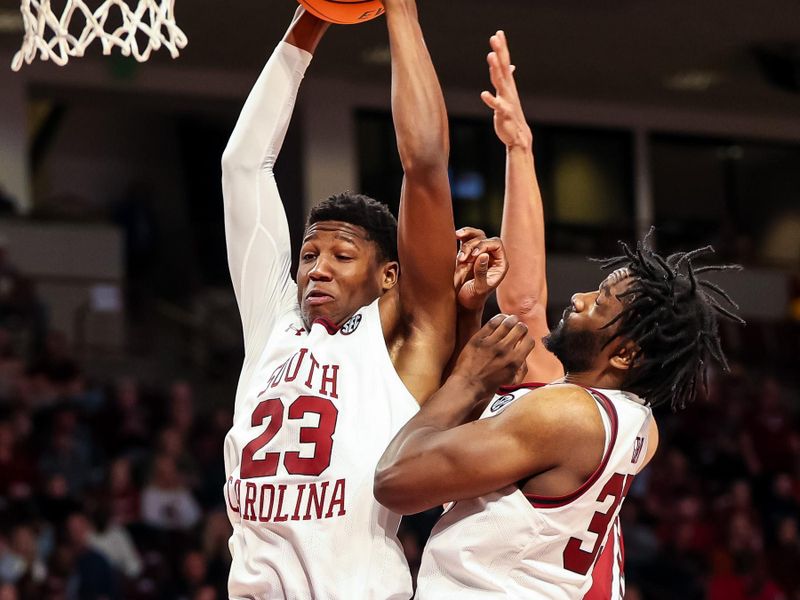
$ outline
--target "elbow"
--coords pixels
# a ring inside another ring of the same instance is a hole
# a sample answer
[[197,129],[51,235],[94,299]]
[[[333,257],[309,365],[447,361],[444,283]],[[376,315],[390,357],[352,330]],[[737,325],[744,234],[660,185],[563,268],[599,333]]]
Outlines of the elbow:
[[416,176],[423,179],[433,173],[447,172],[449,157],[449,144],[446,137],[440,139],[440,136],[433,135],[399,143],[399,153],[403,170],[406,176]]
[[409,485],[409,478],[405,476],[400,468],[392,465],[385,467],[380,467],[376,470],[373,488],[374,498],[382,505],[393,512],[403,515],[415,514],[427,508],[414,501],[414,497]]
[[546,306],[538,296],[527,294],[511,292],[507,290],[498,289],[497,296],[498,304],[502,312],[509,314],[513,314],[525,319],[530,319],[539,317],[544,318],[546,315]]
[[424,182],[447,172],[447,154],[423,156],[419,155],[411,157],[406,157],[401,161],[405,177],[412,180]]
[[264,160],[263,156],[257,154],[240,147],[235,144],[229,143],[223,153],[221,160],[222,173],[224,178],[233,174],[244,173],[255,173],[264,168],[271,171],[273,161],[269,160]]

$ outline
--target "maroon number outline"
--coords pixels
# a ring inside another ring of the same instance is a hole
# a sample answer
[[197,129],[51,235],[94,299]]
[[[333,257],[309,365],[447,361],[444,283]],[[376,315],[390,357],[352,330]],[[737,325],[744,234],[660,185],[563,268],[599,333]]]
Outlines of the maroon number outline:
[[[319,476],[330,466],[334,435],[338,419],[338,409],[329,399],[315,396],[299,396],[289,407],[288,418],[294,420],[302,419],[308,413],[318,414],[320,418],[317,427],[300,427],[299,442],[315,444],[312,457],[301,457],[299,451],[283,452],[283,463],[289,474]],[[246,445],[242,451],[242,462],[240,468],[240,479],[247,479],[276,476],[282,452],[267,452],[263,458],[255,460],[254,455],[272,440],[284,424],[284,404],[278,397],[261,401],[256,407],[251,418],[251,427],[260,427],[268,416],[271,420],[265,430]]]
[[616,514],[617,510],[627,494],[634,476],[615,473],[605,484],[597,498],[597,502],[604,502],[608,496],[613,496],[614,500],[606,512],[595,512],[587,530],[598,535],[591,551],[585,551],[581,549],[582,540],[575,537],[570,538],[563,552],[563,563],[565,568],[580,575],[586,575],[599,554],[603,542],[607,537],[608,529]]

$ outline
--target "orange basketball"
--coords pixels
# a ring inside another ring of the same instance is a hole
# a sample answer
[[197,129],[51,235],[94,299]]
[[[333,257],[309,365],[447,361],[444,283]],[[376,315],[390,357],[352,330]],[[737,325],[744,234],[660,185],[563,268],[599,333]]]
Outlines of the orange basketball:
[[384,14],[384,8],[381,0],[297,0],[305,9],[319,18],[337,24],[355,24],[365,22]]

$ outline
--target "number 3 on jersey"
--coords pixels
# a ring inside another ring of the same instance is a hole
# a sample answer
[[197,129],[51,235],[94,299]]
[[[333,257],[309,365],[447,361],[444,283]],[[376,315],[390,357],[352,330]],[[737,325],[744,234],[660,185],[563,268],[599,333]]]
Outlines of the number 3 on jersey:
[[615,473],[608,481],[602,489],[597,499],[599,503],[604,502],[609,495],[614,499],[606,512],[595,512],[587,530],[597,535],[595,543],[591,551],[585,551],[581,548],[582,540],[574,536],[570,539],[563,553],[564,568],[582,575],[586,575],[599,554],[602,545],[606,538],[609,526],[616,514],[618,508],[626,496],[633,481],[633,476]]
[[[315,427],[301,427],[299,433],[299,443],[314,443],[314,452],[312,457],[301,457],[299,451],[283,452],[283,462],[288,474],[318,476],[324,472],[330,465],[334,434],[338,417],[338,410],[330,400],[313,396],[300,396],[289,406],[288,419],[293,420],[303,419],[307,413],[319,414],[319,424]],[[276,475],[281,456],[281,452],[268,452],[260,459],[254,458],[257,452],[269,443],[283,426],[285,407],[280,399],[273,398],[260,402],[253,412],[251,419],[251,427],[260,427],[268,417],[270,422],[264,431],[245,446],[242,452],[240,475],[242,479],[261,477],[270,477]]]

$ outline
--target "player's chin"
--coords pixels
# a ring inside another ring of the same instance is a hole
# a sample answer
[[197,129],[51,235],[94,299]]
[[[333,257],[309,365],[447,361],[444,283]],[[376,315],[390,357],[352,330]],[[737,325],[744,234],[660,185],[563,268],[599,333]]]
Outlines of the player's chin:
[[338,323],[337,312],[333,302],[319,305],[310,304],[304,301],[302,311],[306,321],[312,323],[320,318],[335,324]]

